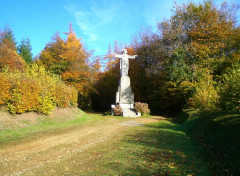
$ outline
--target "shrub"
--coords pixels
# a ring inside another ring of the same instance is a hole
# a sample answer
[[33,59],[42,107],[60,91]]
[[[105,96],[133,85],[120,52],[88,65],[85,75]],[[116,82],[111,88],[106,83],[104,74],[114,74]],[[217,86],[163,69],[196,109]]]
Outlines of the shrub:
[[12,86],[10,81],[8,80],[7,75],[5,75],[2,73],[0,73],[0,84],[1,82],[0,89],[0,105],[2,105],[6,104],[6,102],[9,98],[10,100],[10,91],[9,91]]
[[11,95],[8,102],[8,110],[12,113],[21,113],[31,111],[35,111],[39,103],[39,96],[41,91],[39,85],[36,81],[25,77],[21,77],[14,85],[11,89],[10,91]]
[[120,106],[118,104],[114,109],[113,107],[113,111],[114,115],[118,116],[122,115],[122,110]]
[[229,70],[223,75],[221,84],[220,85],[220,105],[222,109],[223,110],[229,112],[240,112],[240,68],[234,68],[231,70]]
[[77,95],[78,93],[76,89],[70,86],[65,85],[63,82],[59,82],[56,84],[55,93],[55,99],[57,106],[64,108],[72,106],[77,106],[77,100],[78,96]]
[[67,88],[68,88],[65,84],[61,83],[58,83],[56,86],[54,96],[55,94],[55,99],[57,106],[64,108],[68,107],[69,105],[70,107],[71,94]]
[[136,102],[135,105],[135,109],[139,112],[140,112],[142,116],[149,115],[150,113],[150,109],[148,108],[148,104],[146,103]]
[[63,107],[76,106],[77,104],[78,93],[76,89],[70,86],[65,85],[59,76],[47,72],[44,68],[37,65],[33,64],[24,71],[18,71],[20,70],[12,71],[6,70],[0,73],[0,105],[7,105],[7,109],[12,113],[22,113],[26,112],[33,111],[39,112],[45,114],[49,114],[56,106]]
[[215,86],[215,82],[213,80],[211,75],[210,74],[206,74],[197,84],[196,82],[196,91],[191,100],[194,107],[200,111],[200,113],[213,112],[218,110],[219,97],[217,89]]
[[40,95],[39,100],[39,104],[36,108],[37,112],[39,112],[45,114],[50,114],[52,110],[54,110],[56,106],[56,104],[54,100],[54,96],[49,92],[48,92],[45,94]]
[[69,90],[71,93],[71,97],[70,102],[71,106],[77,107],[76,106],[78,105],[77,101],[78,103],[78,93],[77,89],[73,88],[75,87],[70,87],[70,90]]

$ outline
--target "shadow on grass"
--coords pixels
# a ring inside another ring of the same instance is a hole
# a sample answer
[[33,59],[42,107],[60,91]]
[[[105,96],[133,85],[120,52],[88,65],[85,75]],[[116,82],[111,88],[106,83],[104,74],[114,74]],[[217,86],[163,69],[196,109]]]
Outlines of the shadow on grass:
[[118,174],[123,175],[183,175],[210,175],[205,164],[202,159],[196,148],[190,141],[188,136],[184,132],[182,127],[177,125],[171,124],[168,120],[160,123],[149,125],[144,126],[146,127],[139,127],[133,132],[125,137],[123,142],[120,148],[113,158],[114,162],[109,163],[108,167],[113,174],[118,169]]
[[240,137],[240,114],[232,114],[219,112],[215,113],[210,113],[203,115],[198,118],[193,119],[185,124],[184,124],[188,131],[188,135],[192,137],[198,144],[203,150],[206,160],[212,161],[209,164],[214,173],[218,173],[220,175],[240,175],[240,171],[239,167],[240,163],[239,156],[240,158],[240,141],[238,140]]
[[200,176],[207,176],[213,174],[210,174],[206,165],[198,151],[195,145],[192,144],[189,137],[185,133],[183,126],[174,124],[166,120],[161,120],[160,122],[143,126],[130,127],[126,127],[126,131],[122,131],[122,134],[104,142],[104,145],[98,145],[80,153],[77,153],[70,158],[58,164],[51,166],[51,169],[56,170],[57,174],[55,175],[65,175],[65,167],[69,168],[68,175],[94,175],[98,176],[105,175],[123,175],[146,176],[158,175],[159,176]]

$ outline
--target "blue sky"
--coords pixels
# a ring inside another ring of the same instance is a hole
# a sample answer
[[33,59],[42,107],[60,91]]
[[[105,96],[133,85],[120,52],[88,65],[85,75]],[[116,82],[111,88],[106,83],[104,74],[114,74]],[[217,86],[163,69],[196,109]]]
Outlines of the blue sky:
[[[151,26],[155,28],[158,22],[167,19],[171,16],[171,11],[175,1],[178,4],[187,3],[183,0],[123,0],[0,0],[0,29],[4,28],[5,24],[9,24],[15,35],[16,41],[20,42],[22,38],[28,37],[30,39],[32,46],[32,51],[35,57],[45,47],[47,43],[51,41],[51,37],[58,31],[64,37],[65,37],[63,33],[68,31],[69,24],[72,23],[73,28],[78,37],[82,39],[83,44],[90,50],[95,50],[95,55],[103,55],[107,53],[108,45],[117,41],[128,44],[136,33],[142,29]],[[224,0],[214,0],[215,4],[219,6]],[[230,0],[226,2],[238,3],[238,0]],[[203,2],[200,0],[193,0],[190,2]],[[240,15],[238,12],[238,20]]]

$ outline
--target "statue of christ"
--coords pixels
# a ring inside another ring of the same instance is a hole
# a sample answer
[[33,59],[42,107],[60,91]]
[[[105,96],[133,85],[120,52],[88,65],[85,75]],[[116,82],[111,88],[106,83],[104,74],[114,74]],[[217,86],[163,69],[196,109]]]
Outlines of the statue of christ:
[[118,58],[122,59],[120,61],[120,70],[121,76],[128,76],[129,64],[129,59],[134,59],[138,56],[136,55],[131,56],[127,54],[127,50],[125,48],[124,50],[123,48],[122,53],[121,55],[117,54],[115,54],[116,59],[117,58]]

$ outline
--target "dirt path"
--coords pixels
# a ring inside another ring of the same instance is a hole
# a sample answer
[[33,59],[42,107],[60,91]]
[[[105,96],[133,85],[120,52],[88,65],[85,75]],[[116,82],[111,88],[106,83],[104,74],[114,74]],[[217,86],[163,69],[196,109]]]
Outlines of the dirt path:
[[4,175],[8,176],[13,175],[34,175],[32,171],[46,166],[53,163],[57,163],[64,160],[70,158],[73,154],[80,153],[87,150],[92,147],[99,145],[104,145],[105,142],[109,141],[113,138],[119,137],[121,134],[131,126],[158,121],[162,118],[158,117],[148,119],[143,119],[139,118],[135,119],[129,119],[129,126],[127,122],[122,123],[118,120],[109,119],[103,122],[93,123],[95,124],[82,127],[61,134],[45,135],[40,138],[32,140],[28,142],[22,143],[12,146],[6,146],[0,149],[0,175]]

